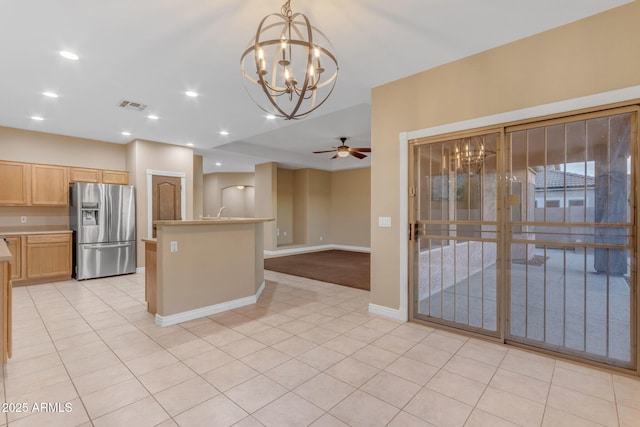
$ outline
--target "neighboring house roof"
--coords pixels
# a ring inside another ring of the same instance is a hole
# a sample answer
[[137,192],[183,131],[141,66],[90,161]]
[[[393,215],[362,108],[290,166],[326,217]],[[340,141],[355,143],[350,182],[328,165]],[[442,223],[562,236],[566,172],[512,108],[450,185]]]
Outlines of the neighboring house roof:
[[594,177],[552,169],[546,169],[545,171],[537,172],[536,177],[535,186],[536,190],[541,190],[545,188],[545,176],[546,178],[546,189],[552,189],[577,188],[584,188],[586,179],[586,188],[593,188],[595,184],[595,180]]

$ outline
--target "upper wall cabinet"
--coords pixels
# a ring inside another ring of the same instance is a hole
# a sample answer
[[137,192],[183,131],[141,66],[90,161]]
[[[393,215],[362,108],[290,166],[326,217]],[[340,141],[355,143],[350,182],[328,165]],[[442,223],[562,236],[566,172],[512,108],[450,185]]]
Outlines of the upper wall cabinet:
[[22,163],[4,161],[0,161],[0,205],[11,206],[21,206],[28,205],[30,200],[30,187],[29,183],[30,179],[31,165]]
[[129,181],[129,173],[125,171],[102,170],[102,182],[106,184],[113,184],[128,185]]
[[101,170],[97,169],[93,169],[70,167],[70,175],[69,177],[70,183],[80,182],[97,183],[101,183]]
[[0,160],[0,206],[68,206],[69,185],[75,182],[84,182],[127,185],[129,181],[129,172],[121,171],[71,167],[6,161]]
[[129,180],[129,173],[125,171],[105,170],[95,169],[80,168],[70,167],[70,183],[79,182],[114,184],[128,185]]
[[32,193],[31,204],[35,206],[67,206],[68,202],[69,180],[67,167],[47,165],[31,164],[32,175],[31,186]]

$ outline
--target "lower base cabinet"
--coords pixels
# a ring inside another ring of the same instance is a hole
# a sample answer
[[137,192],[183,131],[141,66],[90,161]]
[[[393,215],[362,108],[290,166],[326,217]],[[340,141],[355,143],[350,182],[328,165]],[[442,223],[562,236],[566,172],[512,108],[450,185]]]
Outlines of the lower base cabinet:
[[0,261],[0,348],[0,360],[3,365],[7,363],[7,359],[12,356],[12,285],[11,278],[12,274],[11,261]]
[[67,280],[71,278],[72,268],[72,241],[70,232],[62,234],[31,234],[19,236],[13,236],[7,240],[14,239],[15,243],[10,241],[9,248],[14,259],[18,261],[15,266],[23,272],[14,271],[13,284],[19,286],[54,281]]

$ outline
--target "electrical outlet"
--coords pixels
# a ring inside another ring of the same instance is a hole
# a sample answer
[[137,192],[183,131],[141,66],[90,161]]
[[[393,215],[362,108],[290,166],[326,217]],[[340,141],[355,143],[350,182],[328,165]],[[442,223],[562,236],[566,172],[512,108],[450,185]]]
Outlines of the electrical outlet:
[[391,227],[391,217],[379,217],[378,220],[378,226],[380,227],[384,227],[386,228]]
[[323,241],[323,236],[320,236],[319,240],[322,241]]
[[27,216],[21,216],[20,218],[20,222],[23,224],[27,223]]
[[171,241],[170,244],[170,252],[178,252],[178,242],[176,241]]
[[285,230],[284,232],[284,236],[286,237],[287,236],[287,232]]

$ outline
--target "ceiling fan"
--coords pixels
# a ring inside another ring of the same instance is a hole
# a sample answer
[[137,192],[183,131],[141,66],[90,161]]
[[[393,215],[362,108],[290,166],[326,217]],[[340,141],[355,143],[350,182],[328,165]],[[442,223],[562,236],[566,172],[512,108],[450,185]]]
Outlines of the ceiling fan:
[[351,148],[345,144],[347,137],[340,137],[341,145],[333,148],[332,150],[316,151],[312,152],[315,154],[321,153],[336,152],[336,154],[330,159],[334,159],[340,157],[344,158],[350,155],[355,157],[359,159],[363,159],[367,157],[363,152],[371,152],[371,148]]

